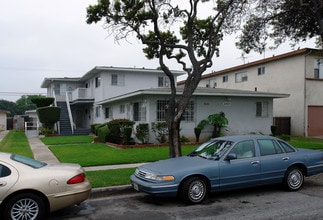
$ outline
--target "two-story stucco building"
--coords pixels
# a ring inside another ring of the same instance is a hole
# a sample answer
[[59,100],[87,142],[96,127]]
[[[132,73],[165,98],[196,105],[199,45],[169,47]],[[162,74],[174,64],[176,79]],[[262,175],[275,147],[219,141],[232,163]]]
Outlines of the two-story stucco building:
[[274,109],[273,114],[276,119],[285,117],[290,118],[291,134],[304,136],[319,136],[323,135],[323,100],[321,96],[323,93],[323,51],[314,49],[305,48],[279,55],[238,66],[211,73],[204,75],[198,87],[207,87],[246,90],[249,91],[286,93],[291,95],[285,99],[274,99]]
[[[149,123],[160,121],[165,121],[165,108],[170,92],[169,83],[168,79],[162,71],[157,69],[151,69],[104,67],[95,67],[80,78],[45,78],[41,86],[43,88],[47,88],[47,95],[55,98],[57,105],[62,107],[62,115],[69,120],[61,118],[60,123],[61,128],[69,127],[65,134],[75,134],[77,130],[90,128],[90,124],[102,123],[107,122],[113,119],[122,118],[133,120],[136,124],[143,123]],[[270,134],[270,126],[272,125],[273,107],[273,99],[289,97],[285,94],[212,88],[199,88],[195,92],[184,115],[181,125],[181,134],[195,141],[194,129],[201,120],[205,119],[211,114],[224,112],[229,121],[226,134],[246,134],[252,132]],[[210,128],[202,132],[201,139],[209,137],[212,131]],[[172,71],[176,77],[185,73],[178,71]],[[154,142],[155,137],[151,133],[149,141]],[[178,96],[181,95],[182,88],[178,86]]]

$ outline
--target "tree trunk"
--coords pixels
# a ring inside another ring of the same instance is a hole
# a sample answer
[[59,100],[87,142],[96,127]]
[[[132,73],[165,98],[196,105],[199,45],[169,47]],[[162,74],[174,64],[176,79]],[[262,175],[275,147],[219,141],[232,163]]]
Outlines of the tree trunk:
[[166,120],[168,127],[168,131],[169,131],[168,135],[169,145],[169,156],[170,158],[183,156],[182,155],[181,151],[180,132],[179,134],[180,126],[180,120],[176,118],[177,114],[176,109],[177,104],[176,103],[175,97],[170,98],[170,99],[166,109],[165,108],[166,114]]
[[170,158],[177,157],[183,156],[182,155],[181,150],[180,133],[179,132],[180,124],[179,120],[178,122],[173,120],[172,121],[170,125],[171,127],[169,131],[169,142],[170,146],[169,155]]

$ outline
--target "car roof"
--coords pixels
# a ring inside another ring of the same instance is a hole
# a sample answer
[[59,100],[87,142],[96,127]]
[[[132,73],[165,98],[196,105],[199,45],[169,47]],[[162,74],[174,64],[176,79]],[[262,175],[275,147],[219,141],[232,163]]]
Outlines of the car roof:
[[236,142],[239,141],[254,139],[278,139],[272,136],[266,135],[252,135],[248,134],[250,135],[242,135],[226,136],[220,137],[213,139],[216,140],[224,140]]

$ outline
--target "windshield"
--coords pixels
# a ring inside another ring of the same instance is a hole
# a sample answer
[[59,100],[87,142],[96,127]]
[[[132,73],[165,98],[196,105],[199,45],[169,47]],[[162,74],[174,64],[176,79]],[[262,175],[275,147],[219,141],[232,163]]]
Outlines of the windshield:
[[188,155],[189,156],[199,156],[208,159],[219,159],[228,149],[233,143],[234,142],[222,140],[211,140],[207,142],[206,142],[201,145]]
[[13,154],[11,157],[12,160],[19,162],[34,168],[40,168],[48,164],[45,163],[40,161],[35,160],[31,158],[19,155]]

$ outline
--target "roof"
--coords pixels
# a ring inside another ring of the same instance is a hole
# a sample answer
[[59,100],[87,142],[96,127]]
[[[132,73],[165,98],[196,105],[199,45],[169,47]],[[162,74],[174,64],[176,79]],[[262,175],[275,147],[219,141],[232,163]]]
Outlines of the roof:
[[10,111],[2,110],[0,110],[0,115],[1,113],[4,114],[10,114]]
[[[225,96],[236,97],[254,97],[281,98],[285,98],[289,97],[289,94],[274,93],[264,92],[260,92],[240,90],[227,89],[217,88],[210,88],[198,87],[193,94],[193,96],[215,96],[221,97]],[[114,97],[98,102],[97,104],[101,105],[107,103],[114,102],[127,98],[144,95],[170,95],[170,89],[168,88],[154,88],[150,89],[147,89],[139,90]],[[177,87],[177,93],[178,95],[182,95],[184,87]]]
[[56,81],[58,81],[63,82],[61,81],[70,82],[77,82],[82,78],[78,77],[73,77],[75,78],[68,77],[65,77],[61,78],[44,78],[44,79],[41,85],[41,88],[48,88],[48,86],[49,86],[51,82]]
[[[311,53],[322,53],[322,50],[316,49],[306,48],[302,48],[304,49],[299,49],[294,51],[263,59],[245,64],[236,66],[218,71],[202,75],[202,79],[206,79],[215,76],[225,74],[230,72],[237,71],[247,68],[255,66],[262,65],[266,63],[272,62],[288,58],[295,56],[302,55],[307,55]],[[178,82],[178,85],[181,85],[185,83],[185,80],[183,81]]]
[[[115,67],[109,66],[111,67],[103,66],[96,66],[91,70],[81,77],[81,81],[85,81],[93,77],[93,75],[95,75],[103,71],[118,72],[136,73],[140,72],[141,73],[145,72],[146,73],[151,73],[155,74],[160,73],[164,74],[165,73],[161,70],[159,69],[155,69],[137,68],[133,68],[119,67]],[[179,76],[185,74],[185,72],[184,71],[172,70],[171,71],[175,76]]]

